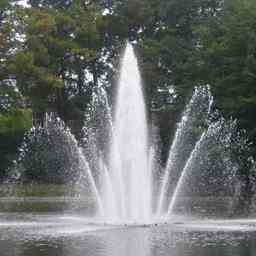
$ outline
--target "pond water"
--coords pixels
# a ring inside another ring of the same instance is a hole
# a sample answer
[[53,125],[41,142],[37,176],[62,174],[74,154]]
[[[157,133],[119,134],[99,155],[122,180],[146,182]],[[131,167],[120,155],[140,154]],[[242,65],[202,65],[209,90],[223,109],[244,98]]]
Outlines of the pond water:
[[183,256],[238,256],[242,255],[246,256],[255,255],[256,247],[256,220],[201,220],[185,219],[174,223],[154,225],[133,225],[129,226],[119,225],[109,225],[102,223],[92,222],[88,219],[82,217],[70,215],[46,214],[9,214],[0,215],[0,240],[1,256],[93,256]]
[[[209,87],[200,86],[195,88],[193,95],[184,111],[171,145],[167,163],[162,163],[166,168],[160,167],[160,156],[161,149],[157,134],[153,135],[153,128],[148,127],[146,104],[144,100],[142,83],[137,58],[132,46],[128,43],[121,62],[120,78],[116,98],[116,106],[111,110],[108,101],[108,95],[100,85],[92,93],[92,100],[83,130],[85,147],[80,147],[80,143],[62,121],[53,114],[46,117],[45,127],[32,128],[20,149],[21,154],[14,169],[26,170],[26,166],[30,167],[50,168],[54,165],[54,170],[70,170],[66,174],[76,186],[72,188],[65,185],[65,190],[53,188],[52,193],[61,194],[68,191],[69,198],[59,197],[42,198],[51,194],[51,186],[39,187],[36,183],[34,189],[24,190],[14,184],[7,187],[7,197],[0,199],[0,256],[222,256],[245,256],[256,255],[256,219],[229,219],[240,195],[238,190],[242,189],[237,173],[237,163],[232,163],[233,149],[238,147],[233,138],[236,134],[236,123],[232,120],[228,122],[212,111],[213,100]],[[101,220],[94,218],[85,218],[85,213],[90,216],[102,216]],[[46,155],[45,159],[40,156],[42,147]],[[189,217],[173,216],[178,213]],[[137,225],[146,221],[147,225]],[[112,112],[116,113],[112,119]],[[25,172],[17,176],[22,177]]]

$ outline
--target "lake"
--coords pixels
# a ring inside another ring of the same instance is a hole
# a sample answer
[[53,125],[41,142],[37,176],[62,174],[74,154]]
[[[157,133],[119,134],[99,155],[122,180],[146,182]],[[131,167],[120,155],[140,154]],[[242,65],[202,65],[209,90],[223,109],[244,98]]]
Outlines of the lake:
[[169,224],[135,225],[128,226],[124,225],[112,225],[85,218],[81,215],[54,213],[42,214],[44,213],[2,213],[0,216],[0,240],[1,256],[94,256],[206,256],[251,256],[255,255],[256,247],[256,220],[211,220],[181,219]]

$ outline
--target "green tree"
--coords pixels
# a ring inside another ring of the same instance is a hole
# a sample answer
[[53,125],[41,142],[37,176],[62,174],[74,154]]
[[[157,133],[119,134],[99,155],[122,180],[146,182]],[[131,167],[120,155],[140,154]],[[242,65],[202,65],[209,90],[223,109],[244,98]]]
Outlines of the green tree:
[[25,40],[23,48],[19,50],[13,59],[11,67],[16,77],[18,86],[23,95],[27,96],[31,102],[34,111],[44,113],[50,108],[56,108],[58,113],[64,120],[68,119],[65,112],[65,104],[76,94],[82,95],[86,90],[85,86],[84,71],[95,58],[96,54],[94,47],[98,47],[97,38],[97,31],[94,18],[96,15],[93,10],[87,10],[74,3],[71,7],[66,10],[59,11],[53,8],[43,7],[25,9],[21,16],[25,36]]
[[244,0],[231,0],[227,1],[220,15],[210,19],[197,30],[200,36],[200,47],[198,50],[200,75],[205,82],[211,84],[217,103],[218,108],[227,115],[238,118],[239,122],[241,128],[246,128],[251,140],[255,140],[256,136],[255,121],[254,114],[256,110],[256,91],[255,87],[256,81],[256,27],[256,2],[252,0],[242,1]]
[[0,180],[2,180],[6,174],[7,168],[16,157],[17,148],[22,139],[24,132],[31,127],[31,110],[24,108],[23,99],[21,94],[17,89],[16,84],[9,69],[9,62],[15,53],[15,51],[19,46],[19,41],[17,37],[17,31],[18,27],[16,24],[15,14],[16,8],[14,5],[15,1],[5,1],[1,0],[0,3],[0,139],[1,143],[0,148]]

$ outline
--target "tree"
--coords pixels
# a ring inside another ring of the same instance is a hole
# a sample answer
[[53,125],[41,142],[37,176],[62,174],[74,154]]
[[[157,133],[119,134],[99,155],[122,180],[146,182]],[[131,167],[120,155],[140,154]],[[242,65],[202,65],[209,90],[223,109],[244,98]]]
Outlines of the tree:
[[0,150],[0,157],[1,161],[0,166],[0,180],[2,180],[6,174],[7,168],[16,157],[17,148],[22,139],[24,132],[31,127],[31,110],[24,108],[23,99],[21,94],[17,89],[16,84],[9,69],[9,63],[19,45],[19,41],[17,37],[17,30],[18,28],[16,24],[15,13],[16,7],[12,4],[16,1],[7,1],[1,0],[0,3],[0,139],[1,143]]
[[256,61],[256,3],[252,0],[245,1],[241,0],[229,0],[225,5],[219,16],[210,19],[197,30],[200,36],[200,47],[198,51],[200,62],[200,72],[202,79],[207,83],[211,84],[217,103],[218,108],[228,116],[232,116],[238,118],[240,127],[247,129],[250,139],[254,141],[256,135],[254,114],[256,110],[256,91],[255,87],[256,79],[256,71],[255,67]]
[[65,106],[71,98],[77,95],[83,95],[87,93],[85,77],[85,69],[91,67],[91,64],[96,57],[96,51],[94,47],[98,47],[97,39],[98,35],[94,18],[98,15],[92,10],[85,9],[75,3],[66,10],[59,11],[53,8],[45,7],[30,8],[25,10],[21,16],[21,21],[24,25],[25,40],[23,48],[19,51],[13,59],[11,67],[16,76],[18,86],[22,93],[28,97],[31,102],[33,109],[37,112],[44,113],[50,108],[56,109],[60,117],[67,121],[68,117],[66,111]]
[[[176,103],[183,105],[187,95],[191,93],[192,88],[197,84],[199,79],[195,75],[195,54],[198,44],[199,39],[198,35],[194,33],[194,29],[210,17],[217,15],[221,6],[222,1],[218,0],[212,1],[193,0],[189,1],[181,0],[183,1],[174,0],[168,1],[163,0],[159,1],[149,1],[147,10],[148,14],[146,15],[147,19],[141,35],[140,45],[146,72],[145,77],[147,83],[152,90],[153,95],[157,95],[157,88],[162,89],[167,89],[172,86],[176,93]],[[150,72],[152,75],[147,76]]]

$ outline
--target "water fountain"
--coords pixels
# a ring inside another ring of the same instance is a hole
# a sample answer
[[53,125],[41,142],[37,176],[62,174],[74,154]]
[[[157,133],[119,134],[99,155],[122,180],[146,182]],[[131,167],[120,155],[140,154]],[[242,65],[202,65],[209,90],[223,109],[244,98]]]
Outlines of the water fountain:
[[[183,113],[171,145],[167,162],[160,175],[154,174],[156,155],[158,145],[151,145],[150,130],[148,126],[147,115],[144,99],[142,81],[139,70],[137,59],[132,45],[128,43],[122,59],[114,111],[111,110],[106,92],[101,85],[94,89],[92,100],[86,113],[85,124],[83,131],[84,136],[81,143],[77,141],[70,131],[59,118],[49,116],[45,130],[48,135],[47,141],[56,144],[52,136],[59,140],[58,153],[63,153],[68,174],[67,179],[71,179],[76,188],[78,199],[87,193],[93,198],[96,211],[92,220],[107,223],[144,224],[164,222],[168,222],[175,219],[180,204],[187,205],[182,200],[190,195],[195,197],[202,196],[207,183],[207,196],[213,191],[222,191],[221,196],[228,195],[230,199],[237,189],[237,173],[238,167],[231,157],[232,138],[236,131],[236,123],[232,120],[228,122],[220,117],[216,118],[216,112],[212,111],[213,101],[209,86],[199,86],[195,88],[192,96]],[[42,139],[41,127],[36,133],[34,128],[28,137],[38,145],[37,141]],[[21,161],[28,153],[26,142],[22,148]],[[210,186],[209,179],[214,185]],[[154,180],[157,175],[159,180]]]
[[[194,172],[197,164],[200,171],[203,167],[199,164],[200,160],[208,173],[201,171],[205,179],[213,176],[213,168],[217,169],[216,161],[225,163],[217,168],[222,170],[218,174],[223,183],[215,186],[222,187],[222,191],[231,191],[236,180],[236,172],[235,163],[232,164],[227,152],[231,144],[230,137],[235,131],[235,121],[228,125],[223,118],[218,117],[211,121],[213,114],[212,108],[213,100],[209,86],[202,86],[196,87],[191,99],[185,109],[170,148],[168,160],[160,178],[160,182],[153,180],[154,153],[158,145],[150,145],[149,131],[144,99],[142,82],[136,57],[132,46],[128,43],[122,59],[114,112],[113,122],[106,94],[99,90],[100,98],[104,104],[100,104],[107,113],[104,118],[108,120],[109,134],[109,142],[107,148],[108,153],[102,158],[102,149],[94,150],[94,157],[98,154],[92,166],[98,165],[98,180],[97,185],[98,191],[94,196],[100,199],[101,205],[97,204],[101,211],[99,216],[104,222],[113,223],[148,223],[168,221],[174,215],[180,196],[184,192],[188,179],[192,180],[190,176],[198,176]],[[211,159],[207,151],[211,152],[210,147],[219,147],[215,152],[215,159]],[[158,183],[158,195],[153,195],[153,187]],[[91,133],[91,139],[96,136],[97,130]],[[96,121],[92,127],[98,126]],[[90,143],[88,150],[92,147]]]
[[[145,105],[143,98],[142,84],[139,72],[137,61],[131,45],[128,45],[125,51],[122,63],[116,103],[114,123],[114,130],[110,147],[110,152],[109,169],[111,180],[105,184],[104,199],[105,205],[113,204],[114,208],[106,212],[106,216],[118,218],[123,221],[139,221],[146,222],[150,220],[151,216],[151,175],[149,170],[148,145],[148,132]],[[108,192],[113,189],[114,195]],[[108,188],[111,183],[112,189]]]
[[[197,86],[182,115],[172,142],[166,164],[159,165],[158,153],[160,149],[154,134],[158,130],[148,126],[147,113],[145,107],[142,82],[136,57],[132,46],[128,43],[122,60],[115,105],[112,112],[106,92],[101,85],[94,89],[91,102],[85,115],[85,125],[82,131],[83,137],[79,143],[61,119],[53,115],[48,115],[45,127],[36,127],[28,132],[20,149],[20,155],[15,165],[12,180],[23,180],[29,174],[36,179],[40,169],[47,172],[52,170],[59,175],[50,178],[55,179],[63,177],[67,190],[73,190],[74,194],[70,195],[69,210],[65,212],[29,213],[0,213],[0,245],[4,256],[17,255],[90,255],[94,256],[105,255],[111,256],[118,255],[173,255],[177,256],[192,255],[211,255],[215,253],[227,255],[253,254],[256,228],[256,220],[247,218],[241,219],[229,219],[223,212],[217,218],[217,198],[226,199],[223,204],[229,212],[242,187],[238,176],[239,164],[233,157],[233,151],[246,149],[247,141],[238,132],[235,120],[226,120],[214,110],[213,101],[209,86]],[[80,209],[84,200],[88,209]],[[208,209],[212,209],[213,216],[208,214]],[[251,242],[252,249],[247,248]]]

